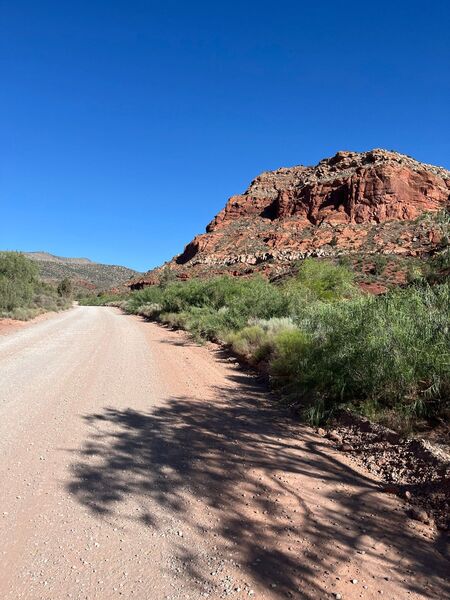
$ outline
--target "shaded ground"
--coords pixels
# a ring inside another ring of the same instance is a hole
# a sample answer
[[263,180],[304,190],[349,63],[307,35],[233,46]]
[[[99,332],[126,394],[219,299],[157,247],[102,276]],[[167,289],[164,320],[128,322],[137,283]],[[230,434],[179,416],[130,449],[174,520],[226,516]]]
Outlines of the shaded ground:
[[[55,599],[168,598],[329,598],[338,593],[344,598],[446,598],[450,591],[445,579],[450,564],[443,554],[443,536],[408,518],[399,498],[382,493],[375,477],[353,463],[327,440],[297,424],[272,403],[260,383],[225,357],[189,342],[184,336],[118,313],[113,309],[82,307],[72,312],[72,317],[59,317],[58,328],[43,324],[26,331],[27,337],[0,347],[0,371],[6,385],[0,395],[0,448],[3,460],[0,470],[0,502],[7,515],[0,519],[0,556],[4,577],[0,584],[0,595],[5,598]],[[21,429],[15,426],[21,416]]]
[[[69,489],[96,514],[109,514],[130,494],[166,510],[175,512],[186,526],[217,539],[219,554],[233,556],[239,565],[235,590],[249,588],[238,578],[248,573],[265,590],[273,590],[273,594],[314,599],[328,591],[346,590],[346,596],[390,593],[392,579],[404,589],[405,596],[414,593],[432,597],[434,585],[437,598],[443,589],[438,576],[445,577],[449,565],[439,554],[443,544],[442,534],[431,543],[426,530],[420,535],[393,499],[380,494],[380,485],[369,474],[358,471],[333,449],[329,442],[293,422],[287,413],[266,399],[266,392],[253,377],[238,372],[216,351],[216,359],[226,366],[229,386],[212,386],[209,399],[194,396],[171,396],[157,409],[142,412],[131,409],[118,411],[111,407],[83,417],[95,430],[85,447],[89,461],[80,460],[73,467],[75,477]],[[149,325],[160,344],[188,348],[195,347],[180,333],[155,331],[155,325]],[[200,576],[195,557],[184,555],[185,565],[196,578]],[[143,524],[159,529],[151,510],[140,516]],[[350,580],[360,577],[363,572],[371,592]],[[360,568],[360,563],[375,564],[380,573],[370,575],[372,568]],[[210,523],[199,520],[198,509],[207,511]],[[208,578],[210,591],[217,587],[214,577]],[[192,499],[201,499],[203,507],[192,506]]]
[[[391,493],[396,493],[410,503],[408,511],[433,527],[445,531],[450,531],[450,456],[448,443],[433,443],[428,439],[404,437],[394,431],[361,417],[343,411],[336,422],[334,430],[327,434],[339,447],[344,448],[367,470],[383,479]],[[433,430],[435,437],[448,435],[448,426]],[[442,550],[449,552],[448,546]]]

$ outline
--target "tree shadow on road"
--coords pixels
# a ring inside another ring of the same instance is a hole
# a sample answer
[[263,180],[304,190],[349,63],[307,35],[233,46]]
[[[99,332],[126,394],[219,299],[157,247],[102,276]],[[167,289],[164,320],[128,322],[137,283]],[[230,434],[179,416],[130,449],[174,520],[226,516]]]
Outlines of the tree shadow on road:
[[[402,552],[402,573],[415,572],[425,575],[439,597],[446,597],[442,581],[448,569],[448,562],[437,553],[430,540],[422,539],[407,526],[403,512],[393,512],[390,498],[380,494],[378,484],[341,461],[328,442],[294,423],[283,410],[269,401],[252,378],[235,372],[229,386],[217,388],[211,400],[194,397],[173,397],[149,412],[110,408],[82,417],[93,429],[73,466],[69,489],[79,502],[99,516],[114,514],[120,504],[132,497],[146,502],[147,509],[141,518],[142,526],[158,527],[155,512],[163,510],[176,515],[192,528],[199,527],[188,498],[199,500],[214,515],[221,515],[218,520],[211,519],[208,532],[216,535],[215,542],[223,552],[237,552],[243,570],[275,594],[306,598],[323,597],[325,576],[363,548],[368,558],[377,555],[380,542]],[[323,485],[330,509],[326,519],[316,517],[312,490]],[[409,578],[405,590],[426,595],[431,592],[423,587],[423,579]],[[386,570],[399,568],[390,559],[384,558]],[[301,476],[305,489],[295,486],[295,476]],[[191,557],[193,573],[195,569],[195,557]]]

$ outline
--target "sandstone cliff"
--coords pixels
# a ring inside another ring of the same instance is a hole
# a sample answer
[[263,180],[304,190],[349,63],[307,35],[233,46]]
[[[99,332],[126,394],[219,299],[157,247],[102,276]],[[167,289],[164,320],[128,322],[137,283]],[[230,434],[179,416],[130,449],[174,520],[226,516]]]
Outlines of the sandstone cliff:
[[[333,157],[322,160],[314,167],[296,166],[263,173],[256,178],[244,193],[230,198],[225,207],[206,228],[206,233],[197,236],[182,252],[166,265],[181,279],[197,275],[202,276],[226,272],[237,275],[261,271],[274,276],[293,262],[308,256],[335,256],[359,253],[419,257],[434,251],[442,243],[442,233],[433,216],[448,207],[450,190],[450,172],[443,168],[421,163],[405,155],[380,149],[364,153],[339,152]],[[146,275],[142,281],[150,283],[158,279],[160,268]]]

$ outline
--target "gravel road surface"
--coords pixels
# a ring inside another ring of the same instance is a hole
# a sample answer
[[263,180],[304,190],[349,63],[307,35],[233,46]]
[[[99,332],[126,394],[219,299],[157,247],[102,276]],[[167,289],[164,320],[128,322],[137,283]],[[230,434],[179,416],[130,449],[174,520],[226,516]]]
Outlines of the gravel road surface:
[[173,332],[112,308],[78,307],[0,338],[0,598],[7,600],[115,599],[286,598],[311,599],[341,598],[440,599],[450,597],[448,582],[449,563],[442,553],[443,535],[407,517],[400,499],[380,491],[378,482],[311,429],[295,423],[276,406],[256,379],[243,371],[217,348],[197,346],[182,333]]

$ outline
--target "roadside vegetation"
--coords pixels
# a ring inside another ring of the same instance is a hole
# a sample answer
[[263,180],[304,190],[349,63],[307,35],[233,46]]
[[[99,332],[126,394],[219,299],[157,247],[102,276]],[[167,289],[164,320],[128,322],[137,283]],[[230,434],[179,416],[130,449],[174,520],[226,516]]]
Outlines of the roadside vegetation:
[[72,300],[72,282],[65,278],[55,286],[41,281],[37,265],[22,254],[17,252],[0,252],[0,318],[10,318],[22,320],[28,320],[42,313],[50,311],[57,311],[70,307]]
[[95,299],[98,304],[112,303],[131,313],[189,331],[197,340],[211,340],[227,344],[237,356],[269,375],[271,382],[308,422],[318,425],[340,408],[348,408],[400,429],[409,430],[421,422],[448,418],[450,387],[450,288],[448,280],[431,286],[424,277],[416,277],[413,283],[379,296],[363,294],[355,284],[353,272],[345,266],[318,259],[307,259],[300,267],[296,276],[277,285],[259,277],[244,279],[226,277],[180,282],[166,282],[132,293],[127,298],[100,296]]

